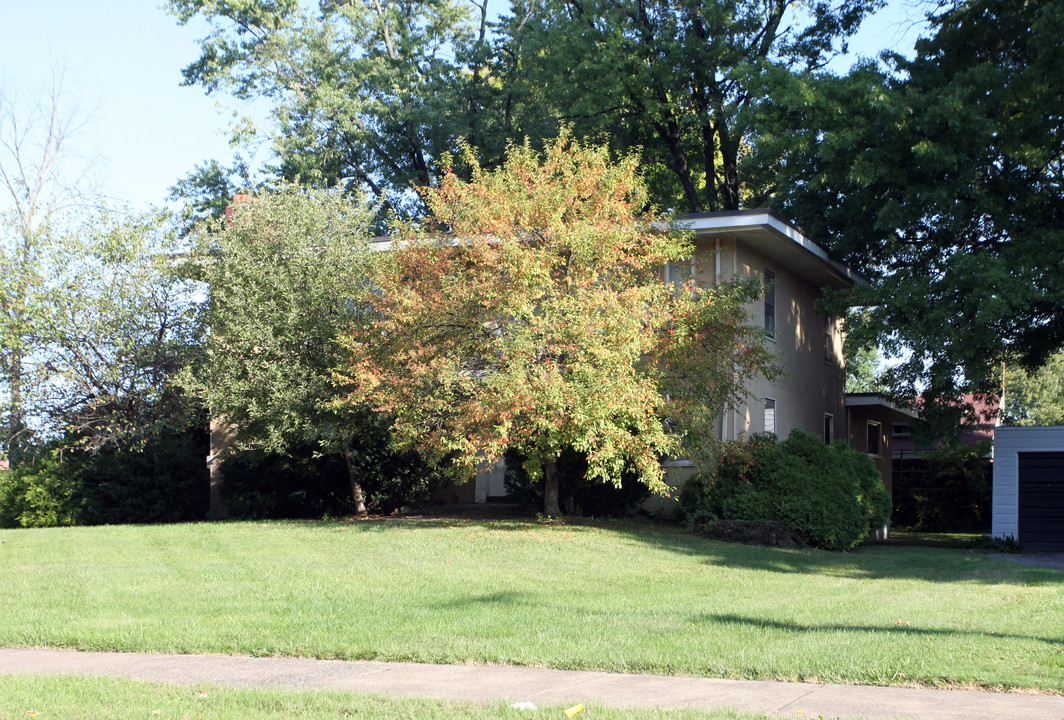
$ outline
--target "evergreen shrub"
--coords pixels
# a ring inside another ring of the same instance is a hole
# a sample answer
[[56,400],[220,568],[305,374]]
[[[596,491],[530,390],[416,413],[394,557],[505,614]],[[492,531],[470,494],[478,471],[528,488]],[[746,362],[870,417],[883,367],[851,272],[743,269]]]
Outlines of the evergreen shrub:
[[72,449],[59,449],[73,439],[39,449],[35,459],[0,476],[0,527],[37,527],[73,525],[176,522],[202,519],[206,515],[209,503],[209,483],[205,462],[207,451],[207,432],[198,429],[164,430],[148,438],[144,444],[133,447],[108,447],[93,453]]
[[692,510],[729,520],[760,520],[777,522],[798,533],[810,545],[833,550],[851,549],[885,523],[890,513],[890,501],[873,462],[867,455],[854,451],[841,441],[826,445],[819,439],[800,430],[794,430],[786,441],[778,441],[773,435],[758,435],[744,442],[727,444],[721,454],[716,473],[710,481],[702,480],[681,493],[680,506],[686,520]]
[[[344,459],[337,453],[324,454],[318,444],[310,443],[289,448],[284,454],[250,450],[227,456],[222,464],[222,499],[231,516],[242,518],[318,518],[351,514],[355,512],[348,473]],[[374,514],[389,514],[403,507],[416,507],[427,503],[444,481],[442,474],[417,453],[394,448],[387,419],[369,412],[363,417],[361,430],[351,448],[351,457],[364,494],[367,511]]]

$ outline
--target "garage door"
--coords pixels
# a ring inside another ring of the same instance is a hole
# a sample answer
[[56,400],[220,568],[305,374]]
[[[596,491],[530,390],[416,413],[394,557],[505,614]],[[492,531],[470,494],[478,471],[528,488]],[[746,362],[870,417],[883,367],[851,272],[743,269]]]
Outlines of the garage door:
[[1018,453],[1019,486],[1018,509],[1018,536],[1025,550],[1064,550],[1064,452]]

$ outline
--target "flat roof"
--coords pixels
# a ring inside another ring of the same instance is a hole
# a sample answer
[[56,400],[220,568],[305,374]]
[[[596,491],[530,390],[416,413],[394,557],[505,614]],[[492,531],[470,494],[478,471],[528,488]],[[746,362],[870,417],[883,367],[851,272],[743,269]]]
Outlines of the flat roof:
[[901,406],[877,393],[847,393],[844,398],[844,403],[845,407],[859,407],[870,408],[875,407],[899,413],[909,418],[918,419],[919,415],[914,409]]
[[815,242],[798,227],[789,223],[767,208],[682,215],[675,218],[675,225],[694,231],[697,235],[734,237],[739,238],[763,254],[807,277],[816,284],[841,289],[870,284],[868,279],[848,266],[831,258],[825,249]]

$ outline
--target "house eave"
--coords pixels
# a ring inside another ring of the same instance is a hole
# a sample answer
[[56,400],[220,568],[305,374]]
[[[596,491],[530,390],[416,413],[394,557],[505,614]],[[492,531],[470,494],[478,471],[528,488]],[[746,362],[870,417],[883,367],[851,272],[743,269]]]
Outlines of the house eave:
[[820,286],[846,290],[857,285],[868,285],[869,281],[855,270],[831,258],[826,251],[800,230],[767,209],[755,209],[682,215],[675,218],[674,223],[679,227],[695,232],[696,236],[710,238],[716,236],[735,237],[771,259],[798,272]]
[[876,393],[849,393],[845,395],[844,402],[845,407],[850,408],[860,407],[865,408],[879,408],[907,420],[918,419],[920,414],[915,410],[898,404]]

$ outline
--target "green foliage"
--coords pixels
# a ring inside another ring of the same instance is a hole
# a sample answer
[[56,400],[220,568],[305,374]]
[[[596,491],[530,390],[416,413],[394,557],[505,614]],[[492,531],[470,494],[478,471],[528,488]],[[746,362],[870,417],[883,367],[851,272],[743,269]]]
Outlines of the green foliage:
[[91,455],[74,452],[70,471],[79,487],[83,499],[81,524],[167,523],[204,519],[209,501],[209,480],[205,462],[208,451],[208,437],[201,423],[183,430],[164,430],[149,438],[142,446],[106,449]]
[[252,177],[252,173],[246,160],[238,155],[232,167],[225,168],[216,160],[197,164],[195,168],[169,188],[168,200],[183,202],[182,219],[186,232],[193,230],[196,224],[212,220],[219,220],[224,217],[225,211],[235,194],[251,192],[256,189],[262,189]]
[[[567,447],[560,455],[557,462],[556,475],[558,480],[560,509],[563,514],[576,516],[626,518],[638,512],[640,504],[650,495],[650,489],[631,472],[623,472],[619,485],[587,480],[587,455]],[[544,507],[544,491],[542,479],[532,480],[524,467],[526,459],[520,452],[512,450],[505,453],[506,467],[505,486],[510,499],[538,510]]]
[[[470,166],[434,166],[464,144],[476,149],[486,167],[502,163],[508,143],[526,141],[547,146],[568,126],[574,136],[606,144],[619,155],[638,151],[652,199],[664,207],[699,211],[761,206],[773,187],[777,167],[745,162],[759,134],[743,116],[755,102],[771,100],[761,81],[764,76],[789,77],[795,69],[820,66],[881,2],[877,0],[831,0],[799,6],[789,0],[759,3],[748,0],[656,0],[635,6],[598,0],[578,3],[561,0],[512,5],[493,23],[487,1],[419,0],[320,2],[314,10],[299,2],[220,3],[209,0],[169,0],[168,9],[183,24],[199,18],[210,26],[197,60],[184,69],[185,83],[244,99],[265,99],[272,111],[270,135],[279,164],[273,170],[285,180],[369,191],[404,218],[419,215],[425,210],[409,187],[437,185],[444,169],[470,177]],[[234,139],[247,142],[247,121],[234,129]]]
[[[289,448],[284,454],[251,450],[235,454],[224,461],[223,501],[232,516],[244,518],[317,518],[355,514],[358,510],[351,496],[348,472],[343,458],[333,454],[322,454],[318,445],[308,444]],[[364,412],[351,447],[351,458],[362,488],[367,512],[386,515],[405,507],[415,507],[427,503],[446,479],[415,452],[394,449],[387,420],[376,414]]]
[[1023,549],[1022,544],[1011,535],[1001,538],[995,537],[988,535],[982,535],[969,542],[968,546],[970,549],[1000,553],[1022,553]]
[[853,451],[841,440],[827,446],[817,437],[796,429],[786,441],[779,442],[771,435],[756,436],[743,443],[732,443],[723,451],[717,472],[712,482],[696,484],[685,503],[687,507],[725,519],[777,521],[801,534],[811,544],[830,550],[848,550],[882,527],[890,514],[890,499],[869,456]]
[[817,237],[831,242],[834,255],[867,274],[875,282],[836,302],[838,309],[860,303],[869,310],[849,328],[857,344],[881,344],[887,355],[904,360],[887,375],[899,397],[947,398],[970,392],[996,390],[1001,359],[1015,359],[1035,368],[1064,346],[1064,276],[1058,264],[1064,253],[1064,135],[1056,114],[1045,109],[1064,106],[1064,6],[1054,0],[958,0],[935,7],[932,36],[918,41],[915,59],[886,56],[884,70],[867,63],[845,76],[807,75],[800,91],[776,93],[761,123],[779,128],[779,142],[788,147],[775,207]]
[[[335,385],[331,374],[344,357],[337,337],[360,319],[363,308],[359,298],[368,290],[369,223],[374,211],[365,199],[350,199],[338,193],[288,187],[256,197],[253,202],[237,207],[231,220],[211,223],[198,234],[186,268],[207,284],[210,296],[205,318],[210,331],[203,353],[181,375],[185,389],[201,398],[214,414],[237,428],[236,445],[282,453],[293,447],[315,442],[323,451],[344,456],[362,431],[363,407],[337,408],[333,403],[349,394],[352,388]],[[357,476],[351,468],[351,492],[356,506],[361,502]]]
[[1005,425],[1026,426],[1041,426],[1064,425],[1064,351],[1052,356],[1044,366],[1036,370],[1028,371],[1017,365],[1008,366],[1005,371],[1005,405],[1002,419]]
[[83,217],[79,225],[62,233],[55,226],[48,230],[57,236],[34,251],[42,256],[33,272],[35,287],[18,291],[33,294],[32,305],[22,309],[33,318],[0,317],[0,347],[6,360],[7,373],[0,380],[12,398],[17,383],[20,415],[32,423],[38,442],[49,442],[61,437],[91,451],[141,442],[166,424],[182,425],[192,408],[173,383],[176,372],[198,345],[200,329],[192,284],[174,273],[169,256],[179,248],[176,233],[165,213],[115,214],[99,211]]
[[177,232],[165,212],[149,212],[138,214],[100,214],[88,218],[64,244],[64,270],[55,279],[59,290],[46,315],[49,330],[41,337],[40,360],[47,380],[36,390],[35,409],[38,419],[49,424],[52,436],[62,433],[80,447],[93,451],[106,447],[132,447],[154,435],[190,423],[197,408],[176,388],[175,378],[179,370],[199,348],[202,330],[194,284],[176,273],[171,257],[181,248]]
[[580,146],[562,138],[540,155],[527,145],[513,147],[504,166],[494,172],[481,169],[472,153],[465,155],[474,179],[468,183],[451,174],[424,195],[436,218],[425,226],[403,225],[389,252],[379,254],[373,293],[366,296],[367,324],[354,328],[345,341],[351,353],[341,380],[355,388],[354,403],[370,397],[378,410],[396,417],[395,433],[405,444],[424,448],[470,475],[485,462],[496,462],[509,447],[520,450],[531,477],[545,476],[545,515],[560,515],[554,471],[559,454],[569,447],[587,456],[587,479],[618,484],[629,469],[652,491],[665,492],[660,457],[679,452],[686,430],[717,416],[753,374],[774,375],[776,366],[742,306],[752,295],[750,286],[723,282],[710,288],[662,283],[661,265],[692,255],[686,235],[668,229],[645,205],[645,195],[632,157],[613,162],[605,148]]
[[[202,86],[208,93],[227,92],[240,99],[265,99],[273,115],[270,133],[278,163],[275,173],[286,181],[372,193],[383,207],[406,215],[424,212],[410,186],[432,185],[438,178],[433,163],[464,139],[501,156],[507,135],[498,129],[507,114],[498,100],[498,83],[489,63],[487,16],[456,0],[410,0],[305,3],[293,2],[220,3],[209,0],[169,0],[168,9],[182,24],[204,21],[210,29],[201,40],[201,56],[184,69],[185,84]],[[262,141],[247,137],[242,123],[234,132],[235,141]]]
[[846,362],[846,385],[845,389],[847,393],[887,393],[889,389],[881,378],[883,370],[882,363],[882,358],[877,348],[873,347],[858,347],[852,340],[852,336],[847,335],[846,340],[845,358]]
[[710,533],[717,522],[718,517],[712,506],[709,490],[713,483],[713,478],[702,474],[695,474],[686,480],[679,495],[677,510],[678,519],[691,529],[703,529]]
[[790,77],[792,70],[819,65],[834,53],[835,44],[855,32],[863,16],[881,4],[875,0],[811,3],[800,12],[787,0],[759,3],[740,0],[651,0],[637,5],[606,0],[548,0],[528,6],[514,4],[511,16],[503,18],[503,43],[519,54],[508,79],[516,92],[524,91],[541,102],[529,105],[528,117],[517,117],[523,131],[534,137],[568,123],[574,136],[604,143],[621,154],[638,150],[653,200],[665,207],[695,212],[761,207],[774,185],[775,169],[744,163],[751,143],[757,145],[757,131],[743,116],[758,101],[772,102],[770,96],[762,95],[764,75]]
[[75,449],[60,450],[63,445],[78,446],[76,441],[59,442],[40,451],[34,460],[0,476],[0,527],[43,527],[60,525],[176,522],[201,519],[206,514],[208,499],[208,479],[206,470],[207,438],[202,430],[189,429],[181,431],[161,431],[136,446],[110,446],[93,453]]
[[78,486],[67,474],[58,453],[52,451],[31,464],[20,466],[15,470],[0,474],[0,527],[46,527],[75,525],[80,521],[82,514],[81,502],[77,494]]
[[911,471],[894,474],[893,489],[895,507],[893,518],[896,525],[924,531],[947,532],[971,532],[989,530],[991,518],[992,466],[989,458],[991,443],[988,439],[974,445],[934,446],[921,452],[920,459],[909,462]]

